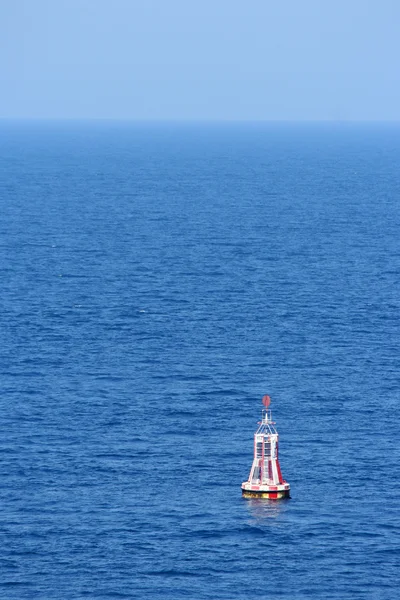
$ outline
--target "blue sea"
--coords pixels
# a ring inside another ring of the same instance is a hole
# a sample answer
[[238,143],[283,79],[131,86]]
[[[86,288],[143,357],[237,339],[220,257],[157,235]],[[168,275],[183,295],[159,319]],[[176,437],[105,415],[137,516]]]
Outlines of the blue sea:
[[[244,600],[248,598],[294,600],[390,600],[400,594],[400,124],[298,123],[159,123],[59,121],[1,121],[0,128],[1,433],[0,438],[0,597],[8,600],[133,599]],[[280,458],[283,477],[291,484],[291,499],[282,501],[242,499],[240,485],[249,475],[253,451],[253,435],[260,417],[262,395],[269,394],[280,437]]]

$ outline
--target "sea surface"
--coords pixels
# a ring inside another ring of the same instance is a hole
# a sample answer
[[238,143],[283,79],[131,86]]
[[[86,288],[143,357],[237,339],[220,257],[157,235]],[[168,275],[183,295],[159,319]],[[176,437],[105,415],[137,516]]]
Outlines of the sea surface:
[[[0,123],[0,280],[1,284],[0,411],[0,598],[8,600],[132,599],[245,600],[250,598],[296,600],[388,600],[400,597],[400,124],[290,123],[176,123],[4,121]],[[282,475],[292,484],[290,501],[243,500],[240,485],[247,479],[252,460],[253,438],[265,394],[269,394],[279,434]]]

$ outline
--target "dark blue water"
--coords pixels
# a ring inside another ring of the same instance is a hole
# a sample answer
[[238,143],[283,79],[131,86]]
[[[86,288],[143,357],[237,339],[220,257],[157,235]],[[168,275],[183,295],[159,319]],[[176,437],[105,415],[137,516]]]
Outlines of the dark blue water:
[[[239,125],[3,122],[0,126],[1,289],[0,598],[11,599],[139,598],[144,599],[242,600],[251,597],[293,599],[395,599],[400,585],[399,433],[400,363],[400,125],[255,124]],[[239,485],[247,478],[252,459],[253,435],[265,393],[269,393],[281,437],[281,470],[293,489],[291,501],[243,500]]]

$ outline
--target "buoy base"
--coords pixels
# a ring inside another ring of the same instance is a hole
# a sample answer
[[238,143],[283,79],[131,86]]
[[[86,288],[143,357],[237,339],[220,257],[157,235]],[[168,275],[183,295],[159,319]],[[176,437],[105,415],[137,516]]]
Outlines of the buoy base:
[[290,485],[286,482],[281,484],[275,485],[255,485],[248,482],[244,482],[241,487],[242,487],[242,493],[243,497],[248,498],[252,498],[256,497],[261,498],[275,499],[290,498]]

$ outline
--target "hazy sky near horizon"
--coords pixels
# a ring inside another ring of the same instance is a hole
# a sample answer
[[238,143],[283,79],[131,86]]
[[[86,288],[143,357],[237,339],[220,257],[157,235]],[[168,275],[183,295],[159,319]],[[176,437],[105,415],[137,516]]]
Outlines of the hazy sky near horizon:
[[149,119],[349,120],[400,120],[400,0],[231,0],[0,0],[0,118],[94,118]]

